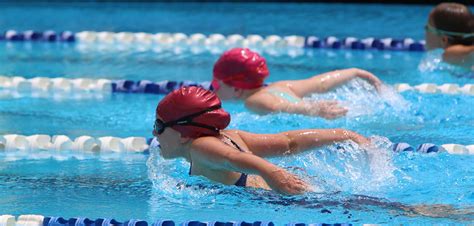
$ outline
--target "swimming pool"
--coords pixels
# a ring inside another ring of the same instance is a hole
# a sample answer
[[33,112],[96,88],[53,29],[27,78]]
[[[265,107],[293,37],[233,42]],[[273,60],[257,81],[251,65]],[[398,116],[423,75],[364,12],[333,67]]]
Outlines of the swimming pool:
[[[394,142],[407,142],[415,146],[422,143],[444,143],[474,144],[474,96],[388,92],[381,100],[359,82],[354,82],[326,96],[351,102],[352,110],[347,118],[332,121],[284,114],[258,116],[247,111],[238,103],[224,103],[232,116],[231,128],[269,133],[305,127],[318,128],[344,127],[368,135],[383,136],[374,138],[381,146],[379,153],[368,155],[343,143],[346,151],[340,151],[334,146],[297,156],[271,160],[283,166],[298,166],[306,168],[311,180],[323,193],[288,198],[263,191],[209,185],[204,179],[187,177],[188,165],[182,161],[163,162],[153,151],[149,154],[104,153],[99,155],[69,152],[0,152],[0,212],[17,215],[32,213],[51,216],[129,219],[172,219],[178,222],[189,220],[213,221],[256,220],[272,221],[280,225],[290,222],[400,223],[404,222],[435,223],[470,222],[474,214],[449,215],[441,218],[402,215],[394,201],[409,205],[446,204],[462,210],[474,205],[472,156],[446,154],[392,153],[387,138]],[[310,23],[303,28],[293,25],[302,23],[310,17],[319,22],[342,5],[310,4],[290,4],[286,15],[277,4],[220,4],[217,11],[210,4],[170,5],[85,4],[80,7],[60,4],[49,8],[42,4],[22,8],[4,2],[0,25],[8,29],[127,31],[203,33],[243,34],[322,35],[393,37],[401,33],[405,37],[422,38],[421,28],[429,7],[384,6],[391,14],[380,14],[375,6],[349,5],[344,7],[354,19],[342,29],[346,17],[320,23]],[[122,49],[83,48],[76,44],[0,42],[0,74],[30,78],[38,76],[75,78],[79,77],[142,80],[181,80],[208,81],[217,55],[205,51],[200,53]],[[126,137],[131,136],[150,137],[155,107],[163,95],[131,94],[116,93],[99,97],[48,96],[40,98],[29,95],[0,99],[0,134],[64,134],[74,138],[81,135]],[[440,68],[421,70],[418,65],[427,55],[421,52],[383,51],[370,50],[362,51],[317,49],[305,51],[297,56],[264,54],[269,64],[270,82],[288,78],[296,79],[339,68],[358,67],[371,71],[389,84],[404,82],[414,85],[427,82],[465,84],[472,83],[472,77]],[[55,14],[63,22],[51,25],[46,17]],[[273,13],[255,20],[263,7]],[[388,26],[373,26],[375,22],[365,17],[378,16],[378,22]],[[394,26],[394,18],[407,18],[401,26]],[[249,19],[239,24],[239,16]],[[195,26],[188,21],[200,21]],[[365,196],[378,197],[375,201]],[[276,21],[269,27],[268,21]],[[101,23],[90,23],[98,19]]]

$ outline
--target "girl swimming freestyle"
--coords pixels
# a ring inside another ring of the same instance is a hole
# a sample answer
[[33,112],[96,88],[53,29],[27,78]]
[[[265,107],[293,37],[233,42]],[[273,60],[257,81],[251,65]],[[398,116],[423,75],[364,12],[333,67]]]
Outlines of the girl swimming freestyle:
[[458,3],[441,3],[432,10],[429,16],[428,21],[425,27],[425,33],[426,47],[428,50],[439,49],[444,49],[443,60],[448,63],[474,69],[474,17],[468,7]]
[[314,76],[308,79],[298,80],[290,80],[275,82],[264,87],[264,80],[269,74],[265,59],[257,53],[245,48],[235,48],[227,51],[222,55],[214,65],[212,85],[213,89],[222,100],[233,99],[237,99],[244,100],[247,108],[259,113],[283,112],[322,117],[328,119],[332,119],[344,116],[348,110],[338,105],[337,101],[308,101],[301,99],[314,93],[324,93],[355,78],[361,78],[368,81],[379,91],[381,87],[382,83],[376,76],[367,71],[355,68],[334,71]]
[[157,106],[153,135],[157,137],[161,147],[160,154],[164,159],[185,158],[191,165],[189,174],[203,176],[213,181],[227,185],[268,189],[285,194],[299,194],[311,190],[308,184],[296,176],[288,172],[284,169],[265,160],[265,157],[290,155],[309,150],[316,147],[330,144],[340,141],[351,140],[360,145],[364,146],[370,143],[368,139],[354,132],[343,129],[311,129],[288,131],[277,134],[256,134],[239,130],[225,130],[230,121],[230,116],[221,106],[221,101],[214,92],[197,87],[183,87],[167,95]]

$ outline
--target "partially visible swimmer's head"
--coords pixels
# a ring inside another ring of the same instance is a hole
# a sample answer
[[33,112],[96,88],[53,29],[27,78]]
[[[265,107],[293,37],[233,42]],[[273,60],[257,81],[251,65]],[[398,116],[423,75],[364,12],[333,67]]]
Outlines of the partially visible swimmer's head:
[[161,147],[161,155],[165,158],[174,158],[180,156],[179,150],[182,145],[190,140],[205,136],[215,136],[219,135],[220,131],[226,128],[230,122],[230,115],[221,108],[221,102],[215,93],[205,89],[197,87],[183,87],[167,95],[158,105],[156,109],[156,118],[153,135],[158,137]]
[[255,52],[254,52],[247,48],[233,48],[223,53],[214,66],[213,73],[213,79],[212,86],[221,99],[228,99],[236,97],[231,93],[240,90],[248,90],[260,88],[264,85],[264,80],[269,74],[269,73],[265,59]]
[[464,5],[457,3],[441,3],[434,8],[431,12],[425,30],[426,28],[425,36],[427,49],[444,48],[454,45],[474,45],[474,18],[469,8]]

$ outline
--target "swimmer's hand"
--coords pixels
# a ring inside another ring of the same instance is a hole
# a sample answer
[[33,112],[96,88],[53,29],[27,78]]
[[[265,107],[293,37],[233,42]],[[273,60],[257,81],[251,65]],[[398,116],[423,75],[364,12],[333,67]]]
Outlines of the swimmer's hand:
[[372,143],[371,143],[370,139],[367,138],[355,132],[348,130],[344,130],[344,134],[350,139],[355,142],[362,147],[371,147]]
[[367,71],[361,69],[355,68],[351,69],[354,70],[355,70],[355,75],[356,73],[357,77],[361,78],[367,81],[373,85],[380,94],[382,87],[382,83],[380,79],[373,74]]
[[348,109],[343,107],[339,105],[338,101],[330,100],[331,101],[326,100],[324,101],[320,101],[312,103],[312,109],[315,115],[322,117],[326,119],[334,119],[345,116],[347,114],[348,110]]
[[310,186],[305,182],[303,180],[281,168],[270,171],[268,175],[264,176],[265,179],[269,185],[273,190],[283,194],[292,195],[302,194],[310,190]]

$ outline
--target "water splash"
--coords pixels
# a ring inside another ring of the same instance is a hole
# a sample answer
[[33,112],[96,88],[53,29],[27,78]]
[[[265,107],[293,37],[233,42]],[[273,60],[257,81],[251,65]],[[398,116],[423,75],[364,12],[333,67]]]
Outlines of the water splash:
[[439,71],[442,72],[446,72],[452,75],[459,77],[465,77],[470,78],[474,77],[474,67],[466,68],[446,63],[443,60],[443,49],[435,49],[437,50],[428,51],[422,59],[418,65],[418,69],[421,73],[428,74]]
[[[386,187],[396,183],[396,178],[394,174],[396,168],[392,160],[394,155],[390,150],[391,143],[387,138],[381,137],[371,137],[373,146],[362,148],[355,143],[350,141],[340,143],[311,151],[298,156],[281,158],[277,162],[278,165],[297,165],[304,169],[306,176],[302,176],[314,187],[315,192],[326,193],[331,193],[340,191],[358,194],[364,194],[371,195],[383,192]],[[301,176],[300,172],[293,170],[291,171]]]
[[[153,148],[150,152],[150,156],[147,162],[148,172],[148,176],[153,185],[153,191],[155,199],[165,199],[172,203],[191,205],[190,203],[199,204],[202,202],[215,203],[216,201],[216,195],[220,193],[226,187],[225,185],[215,184],[205,178],[198,176],[188,176],[189,165],[186,161],[178,159],[172,160],[165,160],[160,156],[158,148]],[[197,200],[200,202],[193,202]]]
[[348,117],[356,117],[364,115],[383,114],[383,112],[394,112],[398,114],[402,112],[406,111],[410,108],[410,104],[398,93],[390,87],[384,85],[379,95],[374,87],[366,81],[361,79],[354,79],[344,85],[339,87],[331,92],[324,94],[314,94],[310,97],[305,99],[310,101],[330,99],[339,100],[343,106],[349,107]]

